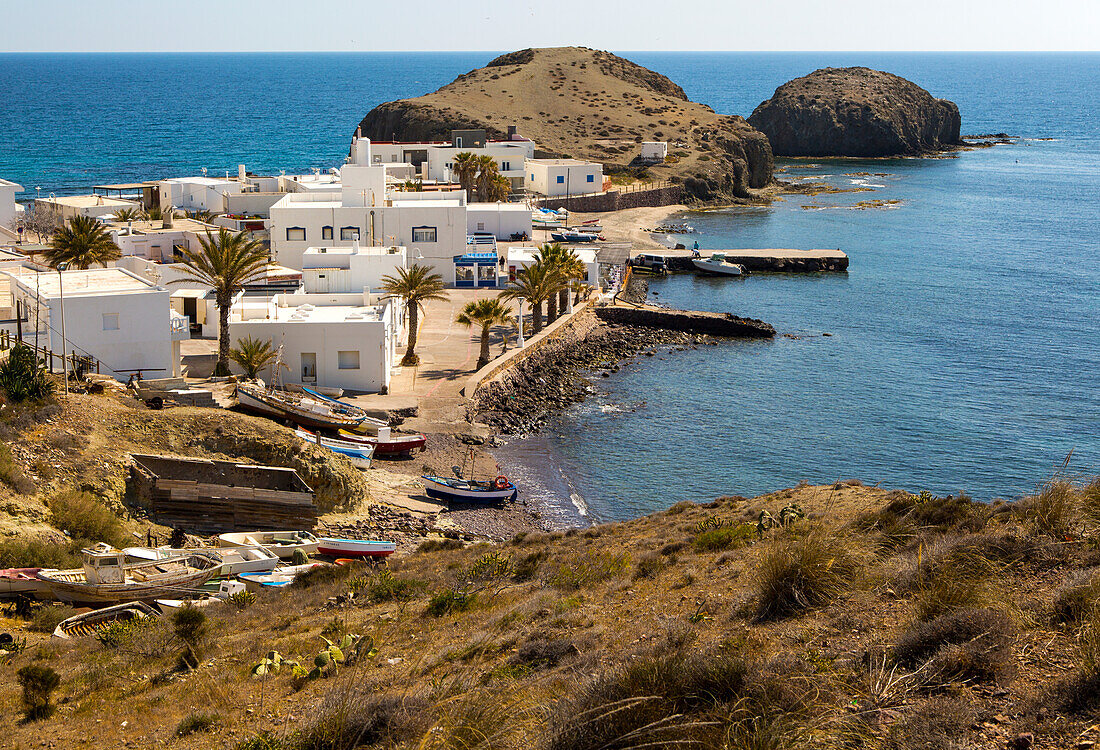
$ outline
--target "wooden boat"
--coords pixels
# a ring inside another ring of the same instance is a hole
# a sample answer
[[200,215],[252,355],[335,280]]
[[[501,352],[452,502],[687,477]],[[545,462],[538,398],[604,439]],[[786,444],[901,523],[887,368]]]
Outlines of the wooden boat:
[[159,560],[191,554],[203,553],[220,561],[221,566],[215,577],[224,578],[247,572],[267,572],[273,570],[279,563],[278,556],[259,545],[216,549],[194,548],[154,548],[136,547],[122,549],[129,563],[150,560]]
[[565,229],[555,232],[551,232],[551,238],[558,242],[583,243],[594,242],[601,239],[599,235],[593,232],[586,232]]
[[351,461],[353,465],[362,470],[366,470],[370,468],[375,446],[365,442],[355,442],[322,436],[299,428],[295,433],[302,439],[345,456]]
[[365,557],[376,558],[385,557],[392,554],[396,551],[396,544],[392,542],[371,540],[364,540],[321,537],[317,553],[339,558],[361,558]]
[[239,580],[245,584],[247,592],[258,593],[262,591],[281,588],[286,586],[293,582],[294,578],[299,574],[326,565],[323,563],[313,563],[304,565],[282,567],[268,573],[246,573],[239,576]]
[[285,419],[304,427],[335,430],[353,427],[362,422],[367,416],[365,411],[358,407],[321,396],[306,389],[304,394],[266,388],[260,380],[255,383],[242,383],[237,386],[237,396],[240,406],[246,410],[267,416]]
[[49,569],[35,568],[13,568],[0,570],[0,599],[14,598],[23,596],[38,599],[48,599],[52,598],[51,590],[48,584],[37,578],[38,573]]
[[702,258],[693,258],[692,262],[697,271],[702,274],[707,275],[740,276],[745,274],[745,269],[742,265],[730,262],[726,257],[726,255],[721,253],[716,253],[708,257]]
[[231,547],[235,548],[260,546],[282,559],[293,559],[295,551],[300,551],[307,556],[316,552],[318,545],[318,539],[308,531],[290,530],[286,531],[263,531],[224,533],[219,535],[217,543],[220,548]]
[[160,612],[149,604],[142,601],[132,601],[76,615],[61,622],[52,633],[56,637],[66,639],[91,636],[117,622],[130,622],[159,616]]
[[428,475],[421,476],[427,495],[432,498],[453,502],[474,504],[513,501],[518,497],[518,488],[504,476],[499,476],[493,482],[481,482],[457,478],[452,479]]
[[91,604],[106,604],[128,601],[149,601],[159,598],[187,598],[218,573],[221,563],[212,557],[201,554],[191,554],[159,560],[126,564],[124,552],[101,543],[93,548],[82,550],[83,569],[40,571],[36,576],[49,585],[56,599],[67,602]]
[[426,444],[426,436],[421,433],[393,433],[388,426],[379,429],[375,435],[368,435],[347,430],[339,430],[340,439],[358,444],[369,445],[373,447],[375,455],[384,455],[407,454],[419,449],[424,449]]

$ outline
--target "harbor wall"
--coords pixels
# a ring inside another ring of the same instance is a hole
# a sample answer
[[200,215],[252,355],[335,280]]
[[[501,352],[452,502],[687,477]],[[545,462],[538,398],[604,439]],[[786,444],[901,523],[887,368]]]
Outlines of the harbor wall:
[[675,310],[648,306],[636,307],[615,305],[596,309],[596,315],[605,322],[623,325],[630,325],[725,337],[748,338],[773,338],[776,334],[774,327],[762,320],[743,318],[726,313]]
[[[741,265],[751,273],[805,273],[828,272],[847,272],[850,258],[843,254],[832,256],[813,256],[801,257],[790,255],[739,255],[734,251],[724,251],[728,260]],[[689,256],[677,255],[675,256],[664,256],[667,268],[672,273],[694,273],[695,269]]]
[[540,200],[537,204],[542,208],[556,210],[562,208],[572,211],[597,213],[644,207],[658,207],[678,204],[682,202],[683,186],[678,184],[671,184],[650,190],[626,191],[616,190],[603,193],[581,196],[548,198]]

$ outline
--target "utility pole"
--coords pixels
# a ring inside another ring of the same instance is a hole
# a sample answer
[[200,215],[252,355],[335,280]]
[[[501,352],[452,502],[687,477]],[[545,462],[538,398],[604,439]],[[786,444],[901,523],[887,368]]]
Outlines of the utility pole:
[[63,273],[67,268],[68,264],[64,262],[57,263],[57,269],[59,276],[59,290],[62,340],[62,350],[64,381],[64,393],[66,397],[69,395],[69,379],[67,345],[66,335],[64,306],[63,285]]

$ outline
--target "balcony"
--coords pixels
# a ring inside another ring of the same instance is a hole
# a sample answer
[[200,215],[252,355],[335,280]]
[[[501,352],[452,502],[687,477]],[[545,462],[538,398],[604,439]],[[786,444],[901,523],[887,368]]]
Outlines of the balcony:
[[170,314],[170,322],[171,340],[175,341],[190,340],[190,318],[171,309]]

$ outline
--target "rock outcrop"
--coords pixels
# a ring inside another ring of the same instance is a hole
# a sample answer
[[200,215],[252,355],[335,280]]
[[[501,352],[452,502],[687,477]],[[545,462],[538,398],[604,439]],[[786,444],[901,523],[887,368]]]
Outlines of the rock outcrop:
[[[505,54],[428,95],[381,104],[370,111],[361,121],[362,134],[374,140],[418,141],[447,139],[453,129],[484,128],[491,139],[505,138],[509,125],[516,125],[520,133],[536,142],[542,155],[581,158],[605,164],[605,174],[622,173],[682,181],[688,199],[707,201],[749,198],[772,182],[773,158],[767,138],[738,116],[719,115],[706,105],[690,101],[681,87],[663,75],[607,52],[577,47],[522,50]],[[640,164],[640,141],[668,141],[669,158],[659,165]]]
[[758,106],[747,121],[767,135],[775,156],[834,156],[875,157],[924,154],[961,146],[959,109],[953,102],[935,98],[921,87],[896,75],[863,67],[825,68],[781,85],[771,98]]

